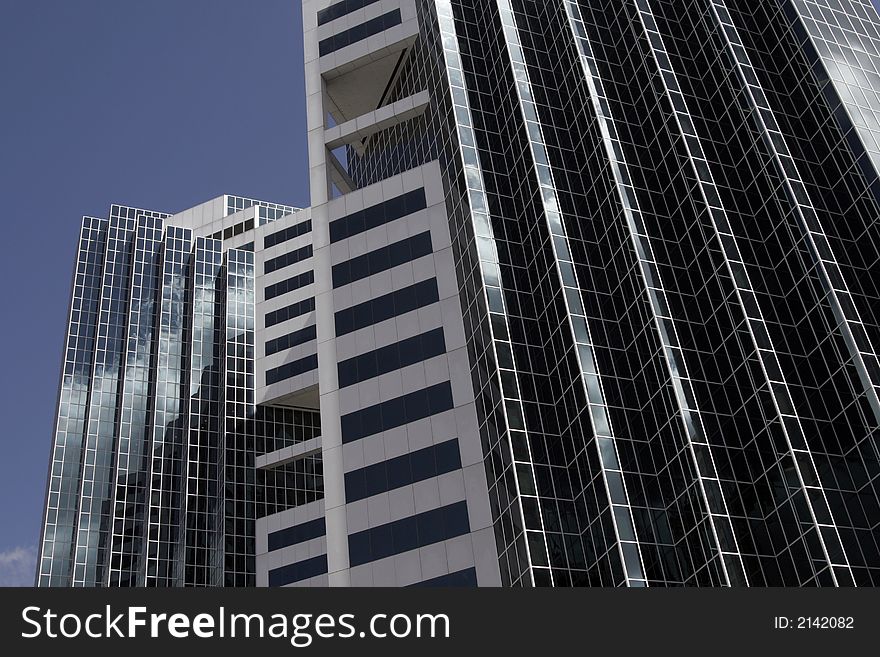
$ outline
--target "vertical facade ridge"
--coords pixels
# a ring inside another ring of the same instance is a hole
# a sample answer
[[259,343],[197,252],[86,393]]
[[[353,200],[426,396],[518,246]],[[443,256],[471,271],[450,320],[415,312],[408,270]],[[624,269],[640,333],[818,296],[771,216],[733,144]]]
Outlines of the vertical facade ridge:
[[77,518],[80,497],[78,484],[89,412],[95,354],[95,330],[99,313],[108,223],[106,219],[83,218],[71,287],[71,299],[60,385],[56,430],[53,440],[47,487],[45,518],[37,570],[38,586],[72,586],[72,562],[76,540]]
[[[595,442],[606,492],[612,511],[612,519],[619,555],[628,586],[646,586],[638,534],[634,526],[625,479],[620,469],[613,424],[609,416],[602,386],[602,372],[595,354],[589,325],[581,298],[581,287],[572,260],[571,251],[553,180],[553,167],[549,163],[543,140],[540,109],[534,104],[530,78],[519,38],[516,17],[508,0],[496,0],[513,72],[514,84],[523,121],[527,129],[536,179],[540,189],[544,216],[551,239],[557,276],[563,289],[568,327],[577,344],[576,355],[579,367],[578,377],[588,403],[590,423],[595,436]],[[612,498],[612,489],[609,484],[610,470],[622,479],[622,496],[618,499]],[[583,330],[579,332],[575,330],[575,321],[582,325]],[[586,382],[588,377],[592,378],[591,385]]]
[[73,558],[73,586],[94,587],[103,583],[106,545],[109,538],[109,506],[110,478],[114,469],[120,390],[124,369],[122,358],[126,337],[128,285],[134,251],[135,219],[111,214],[108,232],[100,306],[97,325],[97,346],[92,377],[93,384],[80,478],[80,501]]
[[[786,193],[807,238],[811,257],[816,264],[824,287],[830,298],[834,313],[844,334],[844,341],[850,349],[874,410],[876,418],[880,419],[880,403],[858,347],[855,343],[851,326],[845,316],[830,275],[829,268],[837,266],[829,247],[818,216],[810,201],[810,196],[800,179],[797,166],[789,154],[785,138],[779,130],[774,116],[766,102],[758,102],[766,97],[723,0],[709,0],[710,9],[725,41],[727,52],[739,75],[753,109],[751,113],[780,176],[784,181]],[[795,435],[788,438],[801,484],[808,493],[807,499],[828,564],[832,567],[832,576],[838,585],[854,585],[854,580],[822,483],[822,478],[816,468],[812,452],[800,425],[800,420],[794,413],[795,421],[784,423],[786,434],[793,430]],[[765,366],[765,373],[770,384],[781,383],[784,390],[777,389],[777,405],[781,418],[784,408],[794,408],[784,377],[774,382]],[[848,291],[840,272],[834,269],[834,279],[845,295]],[[807,490],[808,485],[818,491],[811,496]],[[830,523],[821,523],[818,518],[829,518]],[[729,246],[732,251],[737,248],[735,242]],[[777,361],[774,370],[782,371]],[[772,348],[773,342],[768,333],[768,340]],[[825,248],[820,252],[819,241]],[[870,345],[862,345],[867,351]]]
[[212,527],[216,521],[217,497],[221,494],[217,460],[221,448],[218,417],[221,409],[221,373],[219,336],[224,327],[218,326],[221,315],[221,292],[218,288],[223,258],[222,241],[210,238],[196,237],[193,266],[191,270],[191,312],[189,394],[191,400],[185,431],[185,468],[183,476],[183,519],[178,562],[185,565],[178,574],[177,583],[194,586],[217,586],[222,580],[212,554],[218,547]]
[[[850,352],[871,405],[876,423],[880,425],[880,364],[876,343],[866,332],[858,305],[854,301],[847,280],[807,189],[804,185],[796,164],[772,113],[759,104],[757,99],[766,97],[746,53],[733,49],[741,41],[725,4],[712,2],[717,21],[731,28],[729,46],[731,55],[743,70],[744,85],[755,88],[750,95],[758,112],[758,121],[765,126],[767,146],[773,153],[781,175],[788,181],[793,202],[797,207],[803,230],[808,240],[812,257],[817,263],[833,309],[835,319],[842,330],[845,343]],[[793,30],[798,29],[808,39],[815,42],[815,37],[804,28],[801,14],[789,15]],[[849,124],[855,127],[857,123],[853,119],[854,108],[843,102],[839,102],[840,109],[847,115]],[[828,76],[826,63],[817,57],[815,65],[824,69],[824,76]],[[777,0],[784,11],[791,0]],[[872,158],[875,179],[878,174],[876,159]],[[824,89],[833,94],[834,85],[827,84]],[[859,162],[859,167],[866,168],[866,163]]]
[[[471,223],[477,246],[476,270],[481,276],[478,289],[478,303],[487,309],[491,319],[486,328],[487,347],[492,354],[494,363],[499,363],[498,349],[504,335],[510,335],[504,310],[501,291],[503,287],[502,273],[498,263],[498,256],[479,155],[476,148],[467,146],[476,143],[466,77],[464,73],[458,46],[459,40],[451,0],[436,0],[436,8],[446,80],[450,87],[456,113],[460,117],[456,124],[456,138],[460,147],[456,155],[464,171],[465,187],[465,211]],[[527,436],[522,419],[524,415],[520,401],[515,395],[498,406],[499,431],[503,460],[516,461],[508,430],[519,426]],[[547,547],[543,539],[539,542],[524,540],[521,547],[525,554],[527,567],[522,576],[528,576],[528,585],[535,586],[534,565],[547,563]],[[519,527],[527,527],[521,501],[520,475],[534,477],[529,460],[524,462],[525,474],[519,470],[512,478],[515,492],[513,504]],[[501,380],[500,373],[497,368],[487,374],[497,382]],[[499,559],[512,546],[498,544]],[[514,369],[515,357],[510,349]],[[465,149],[471,157],[465,156]]]
[[[747,317],[748,332],[754,348],[761,356],[761,367],[770,388],[774,406],[779,417],[784,420],[783,409],[790,411],[791,420],[783,423],[783,430],[799,484],[806,494],[805,481],[816,481],[816,473],[796,414],[768,331],[757,303],[744,300],[746,296],[753,298],[755,293],[748,272],[740,256],[734,235],[730,232],[728,219],[708,165],[702,155],[702,146],[687,107],[687,100],[680,93],[677,79],[671,64],[664,67],[661,62],[669,62],[669,56],[665,49],[663,36],[656,29],[656,23],[649,0],[635,0],[642,27],[650,36],[651,48],[658,65],[667,95],[675,92],[679,97],[677,101],[670,99],[698,185],[702,199],[708,211],[717,239],[721,245],[725,263],[731,280],[735,283],[736,293],[741,308],[754,310]],[[823,556],[830,567],[831,561],[813,507],[815,502],[805,495],[811,518],[822,545]],[[802,445],[804,458],[798,459],[795,444]],[[768,370],[780,373],[776,382],[771,379]],[[702,167],[698,167],[697,160],[701,161]],[[831,571],[835,582],[837,578]]]
[[[681,342],[677,334],[675,323],[667,310],[671,307],[665,297],[665,290],[641,213],[639,201],[634,189],[623,181],[631,181],[623,149],[614,147],[618,136],[614,116],[602,109],[609,106],[601,79],[596,73],[592,49],[578,4],[572,0],[566,0],[566,10],[572,35],[579,50],[579,57],[587,83],[606,154],[609,161],[629,234],[639,263],[640,277],[652,309],[656,332],[663,346],[664,360],[674,389],[681,421],[703,501],[711,522],[727,585],[749,585],[731,523],[726,501],[720,486],[711,446],[707,440],[700,409],[690,384],[688,370],[679,346]],[[712,486],[712,495],[707,494],[708,486]]]
[[[735,62],[754,108],[756,121],[762,129],[767,147],[772,154],[780,176],[785,180],[790,200],[795,208],[810,249],[810,255],[816,263],[839,326],[842,330],[845,342],[855,363],[874,412],[876,422],[880,423],[880,399],[877,392],[880,387],[880,373],[876,368],[868,369],[866,359],[877,362],[877,352],[870,339],[864,332],[859,312],[852,300],[848,286],[811,200],[809,192],[802,183],[797,165],[791,157],[784,137],[778,127],[772,112],[766,104],[761,104],[758,99],[766,97],[744,49],[734,48],[743,45],[724,2],[713,1],[711,5],[716,19],[727,37],[728,53]],[[845,297],[848,301],[844,304],[840,297]]]
[[144,462],[150,443],[151,427],[149,419],[152,410],[149,404],[154,358],[155,309],[159,299],[161,262],[157,254],[161,251],[163,224],[162,218],[142,216],[138,218],[137,237],[134,247],[133,275],[130,285],[120,412],[116,438],[117,451],[111,489],[111,537],[109,541],[109,556],[103,585],[130,586],[136,584],[142,556],[142,544],[145,534],[143,497],[148,489]]
[[191,231],[170,226],[166,232],[163,249],[157,329],[157,361],[155,387],[156,403],[153,413],[153,424],[147,505],[147,525],[144,566],[144,586],[171,586],[176,579],[176,569],[179,565],[175,559],[180,532],[180,515],[178,508],[181,481],[183,434],[188,405],[187,354],[184,345],[187,337],[188,281],[191,262]]

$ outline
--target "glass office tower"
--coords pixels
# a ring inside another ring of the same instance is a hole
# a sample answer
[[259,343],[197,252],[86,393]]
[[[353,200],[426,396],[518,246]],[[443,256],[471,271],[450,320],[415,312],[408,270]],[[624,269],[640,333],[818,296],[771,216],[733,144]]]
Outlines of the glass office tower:
[[225,197],[210,208],[167,216],[130,210],[83,222],[49,489],[39,583],[64,585],[461,586],[869,586],[880,583],[880,314],[880,35],[878,13],[863,0],[304,0],[303,19],[312,208],[304,212]]
[[84,218],[77,252],[55,438],[50,466],[45,521],[37,578],[40,586],[252,586],[255,582],[255,518],[318,496],[321,487],[319,457],[284,470],[257,473],[253,461],[265,451],[315,437],[320,431],[316,411],[255,404],[254,335],[255,284],[253,239],[277,220],[302,220],[302,210],[227,196],[175,215],[113,205],[108,219]]

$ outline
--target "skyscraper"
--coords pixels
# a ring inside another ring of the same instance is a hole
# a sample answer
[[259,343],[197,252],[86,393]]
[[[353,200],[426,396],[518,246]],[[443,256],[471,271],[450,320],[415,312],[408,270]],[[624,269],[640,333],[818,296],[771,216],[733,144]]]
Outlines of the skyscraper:
[[308,211],[228,195],[174,215],[112,205],[108,219],[84,218],[76,260],[55,437],[50,464],[45,520],[37,578],[39,586],[86,586],[253,585],[255,581],[255,518],[320,497],[322,483],[319,456],[269,471],[255,470],[255,458],[295,441],[311,440],[321,429],[315,409],[255,405],[255,367],[255,239],[289,225],[291,234],[307,235],[311,228]]
[[348,0],[305,0],[303,7],[311,192],[309,211],[255,204],[232,214],[228,202],[169,216],[118,208],[107,221],[84,221],[50,481],[41,584],[667,586],[872,586],[880,576],[880,454],[879,447],[880,243],[880,18],[867,0]]

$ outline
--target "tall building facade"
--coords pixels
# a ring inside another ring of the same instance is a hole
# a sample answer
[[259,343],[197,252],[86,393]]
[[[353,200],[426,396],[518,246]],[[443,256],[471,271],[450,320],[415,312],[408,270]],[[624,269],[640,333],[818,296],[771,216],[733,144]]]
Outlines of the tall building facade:
[[80,241],[38,579],[41,585],[476,586],[870,586],[880,583],[880,363],[880,141],[880,20],[868,0],[304,0],[303,8],[311,209],[299,211],[227,197],[173,216],[112,206],[109,220],[85,219]]
[[316,409],[255,403],[255,379],[266,377],[255,357],[256,260],[253,243],[280,230],[307,236],[311,228],[308,211],[226,195],[175,215],[112,205],[108,219],[83,218],[76,259],[54,443],[52,449],[37,584],[41,586],[254,586],[256,518],[320,498],[323,485],[319,455],[271,471],[255,469],[255,460],[286,445],[314,439],[321,427]]

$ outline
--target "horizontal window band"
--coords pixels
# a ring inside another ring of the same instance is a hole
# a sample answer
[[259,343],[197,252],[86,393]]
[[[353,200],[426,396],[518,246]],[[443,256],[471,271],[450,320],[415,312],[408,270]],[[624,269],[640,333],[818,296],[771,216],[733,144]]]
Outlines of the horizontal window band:
[[281,243],[288,241],[312,231],[312,223],[310,219],[304,221],[287,227],[287,228],[265,235],[263,240],[264,244],[264,248],[269,248]]
[[472,567],[467,569],[462,570],[419,582],[409,585],[408,588],[433,587],[477,587],[477,578],[475,568]]
[[330,222],[329,226],[331,243],[337,242],[427,208],[425,192],[423,188],[419,188],[388,200]]
[[450,472],[461,469],[460,451],[457,438],[447,441],[349,472],[344,475],[346,503],[350,503]]
[[446,350],[443,328],[439,328],[340,362],[337,367],[339,388],[343,388],[416,363],[444,354]]
[[252,218],[233,226],[228,227],[223,230],[214,233],[209,237],[212,239],[223,240],[227,240],[233,237],[254,229],[254,219]]
[[431,254],[433,251],[430,230],[397,242],[333,266],[332,271],[333,288],[342,286]]
[[265,355],[269,356],[282,351],[316,339],[316,325],[312,325],[266,342],[265,345]]
[[426,306],[439,301],[439,293],[436,279],[432,278],[348,308],[335,312],[335,332],[338,337]]
[[352,567],[423,547],[466,534],[470,531],[467,503],[463,501],[349,535],[349,560]]
[[313,249],[311,244],[274,258],[264,261],[264,274],[268,274],[306,259],[312,257],[313,253]]
[[271,385],[279,382],[318,368],[318,359],[316,354],[315,354],[283,365],[266,371],[266,385]]
[[278,531],[272,532],[268,535],[268,552],[274,551],[326,535],[326,525],[324,517],[320,518],[287,528]]
[[314,282],[314,272],[311,270],[298,275],[268,286],[265,288],[264,297],[265,300],[270,300],[287,293],[301,288]]
[[341,416],[342,441],[344,444],[428,417],[435,415],[453,408],[453,396],[449,381],[435,385]]
[[296,317],[306,314],[315,310],[315,298],[309,298],[269,313],[265,314],[265,327],[268,328]]
[[283,586],[314,577],[328,572],[327,555],[321,555],[316,557],[271,570],[268,572],[268,585],[271,587],[278,587]]
[[331,53],[380,33],[402,23],[402,19],[400,9],[396,9],[320,41],[319,46],[319,56],[324,56]]
[[372,4],[381,0],[343,0],[327,7],[317,12],[317,24],[320,26]]

